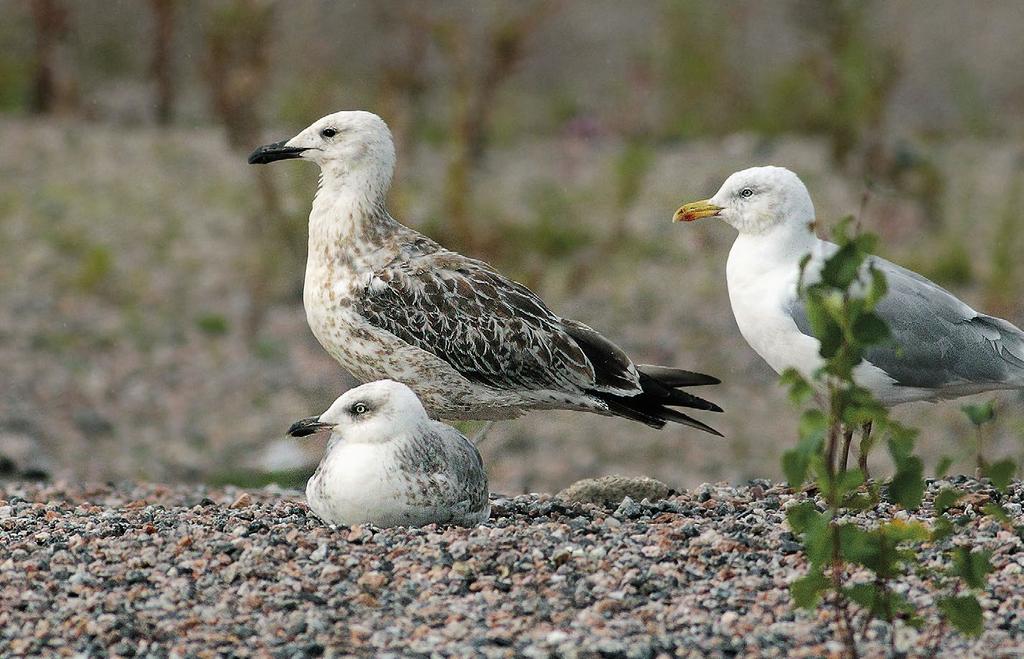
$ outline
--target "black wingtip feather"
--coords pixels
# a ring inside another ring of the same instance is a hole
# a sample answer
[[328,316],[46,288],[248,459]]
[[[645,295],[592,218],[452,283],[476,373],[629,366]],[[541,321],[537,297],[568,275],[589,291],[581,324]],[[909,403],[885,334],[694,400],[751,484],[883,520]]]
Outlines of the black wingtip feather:
[[676,388],[683,385],[675,384],[682,381],[709,384],[718,380],[712,377],[671,368],[642,366],[638,368],[642,393],[634,396],[625,396],[596,392],[590,393],[606,402],[610,412],[616,415],[638,421],[655,428],[662,428],[668,421],[699,429],[717,436],[723,436],[719,431],[673,408],[683,407],[708,411],[721,412],[722,408],[711,402]]
[[713,376],[677,368],[645,364],[636,365],[638,371],[649,376],[664,385],[673,387],[716,385],[721,383],[721,380]]

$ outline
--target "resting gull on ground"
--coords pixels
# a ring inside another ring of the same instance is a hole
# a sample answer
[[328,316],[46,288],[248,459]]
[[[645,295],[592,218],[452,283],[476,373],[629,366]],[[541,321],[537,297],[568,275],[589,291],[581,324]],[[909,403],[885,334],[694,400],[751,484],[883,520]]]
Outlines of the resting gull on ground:
[[[716,216],[739,231],[729,254],[726,272],[731,305],[741,333],[753,349],[777,372],[793,367],[808,377],[822,365],[818,340],[813,337],[805,306],[796,293],[800,261],[807,254],[812,255],[804,273],[807,284],[817,280],[823,261],[837,251],[836,244],[818,239],[813,231],[815,213],[807,188],[794,173],[782,167],[756,167],[732,174],[712,198],[680,207],[673,220],[686,222]],[[868,260],[886,276],[889,291],[874,310],[890,327],[894,341],[872,347],[854,372],[855,380],[887,407],[913,401],[947,399],[991,390],[1024,388],[1024,332],[1005,320],[981,314],[936,284],[919,275],[877,256]]]
[[290,140],[257,148],[249,158],[249,163],[267,163],[296,157],[318,163],[322,173],[309,220],[309,246],[303,301],[311,330],[326,350],[357,378],[366,381],[387,377],[410,385],[434,418],[489,420],[514,418],[529,409],[569,409],[621,416],[660,428],[669,420],[717,434],[712,428],[673,407],[720,411],[718,406],[678,388],[719,383],[714,377],[668,367],[635,365],[620,348],[584,324],[555,315],[530,289],[501,275],[485,263],[448,250],[393,219],[384,207],[395,164],[394,146],[387,125],[373,113],[346,110],[322,118]]
[[413,391],[403,384],[387,379],[358,386],[342,394],[324,414],[295,422],[287,432],[295,438],[330,431],[326,453],[306,486],[306,497],[312,511],[326,523],[345,525],[368,523],[383,527],[396,526],[420,526],[433,523],[472,526],[487,520],[490,508],[486,473],[477,449],[455,428],[429,418]]

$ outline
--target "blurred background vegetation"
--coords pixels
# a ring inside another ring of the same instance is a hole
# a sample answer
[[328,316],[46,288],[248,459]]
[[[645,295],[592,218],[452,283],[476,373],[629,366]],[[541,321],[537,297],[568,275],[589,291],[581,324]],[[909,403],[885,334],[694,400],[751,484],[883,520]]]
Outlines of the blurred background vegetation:
[[[302,482],[321,447],[282,439],[290,421],[324,409],[351,382],[317,345],[305,325],[300,299],[307,213],[317,173],[305,165],[249,168],[243,158],[255,145],[289,136],[324,114],[341,109],[372,109],[390,122],[400,152],[391,204],[393,215],[453,247],[483,258],[539,291],[557,311],[592,324],[644,361],[676,364],[720,375],[726,384],[709,393],[728,413],[711,421],[729,436],[720,443],[681,429],[655,432],[616,420],[567,413],[537,414],[497,427],[483,448],[496,491],[555,490],[580,477],[618,472],[653,475],[680,487],[708,480],[779,476],[778,456],[794,436],[795,416],[770,370],[745,346],[732,321],[723,275],[731,231],[720,225],[673,227],[668,221],[679,202],[707,196],[736,168],[771,163],[791,167],[808,182],[824,225],[852,212],[882,238],[885,255],[929,275],[986,311],[1024,323],[1024,68],[1024,5],[1014,0],[784,1],[614,0],[487,1],[171,0],[0,0],[0,315],[0,473],[73,477]],[[974,441],[956,406],[909,406],[899,416],[925,430],[925,450],[937,456]],[[1020,393],[1000,395],[993,450],[1021,453],[1024,430]]]

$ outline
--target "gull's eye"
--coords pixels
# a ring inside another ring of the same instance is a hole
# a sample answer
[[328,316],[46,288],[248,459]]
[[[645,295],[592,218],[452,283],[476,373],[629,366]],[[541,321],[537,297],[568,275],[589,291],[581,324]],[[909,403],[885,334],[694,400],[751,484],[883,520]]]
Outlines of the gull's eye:
[[334,137],[338,133],[337,129],[330,127],[322,129],[321,133],[320,133],[322,137],[326,138],[330,138]]
[[740,196],[744,198],[748,198],[752,196],[754,193],[753,189],[749,188],[743,188],[740,192]]
[[355,416],[357,416],[365,414],[369,411],[369,407],[365,403],[359,402],[351,405],[350,412]]

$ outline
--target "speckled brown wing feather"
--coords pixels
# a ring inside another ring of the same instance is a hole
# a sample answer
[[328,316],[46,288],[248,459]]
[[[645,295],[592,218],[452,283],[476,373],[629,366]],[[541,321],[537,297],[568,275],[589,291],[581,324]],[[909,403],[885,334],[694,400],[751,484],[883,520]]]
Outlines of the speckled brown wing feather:
[[637,373],[631,362],[612,343],[605,341],[601,347],[615,352],[614,358],[600,363],[598,369],[612,371],[607,374],[595,373],[594,346],[581,347],[573,333],[580,334],[579,326],[566,326],[531,290],[498,274],[484,263],[443,250],[396,262],[375,272],[354,306],[370,323],[447,362],[469,380],[502,390],[530,391],[549,390],[577,394],[594,390],[628,395],[640,392]]

